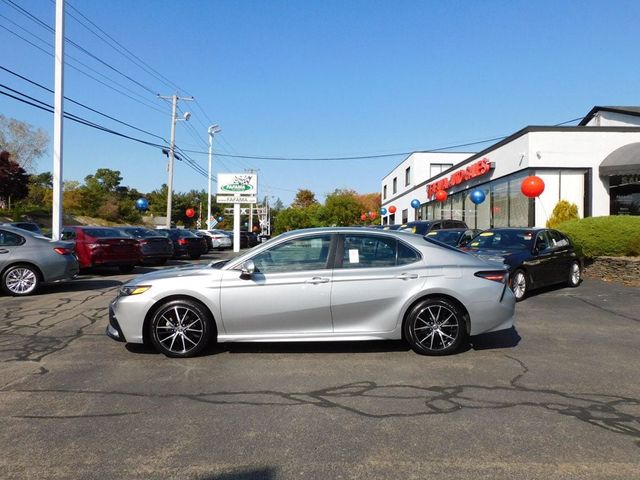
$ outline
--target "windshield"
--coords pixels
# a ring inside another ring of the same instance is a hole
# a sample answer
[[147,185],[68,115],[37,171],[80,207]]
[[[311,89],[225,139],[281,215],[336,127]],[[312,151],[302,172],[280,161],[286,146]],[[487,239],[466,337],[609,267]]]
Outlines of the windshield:
[[133,237],[138,238],[146,238],[156,236],[158,235],[154,232],[144,228],[128,228],[124,229],[119,229],[126,234]]
[[428,238],[436,240],[446,244],[456,246],[460,237],[463,231],[434,230],[427,234]]
[[467,246],[472,249],[507,250],[531,250],[533,232],[529,230],[489,230],[481,233],[473,238]]
[[123,232],[117,229],[111,228],[87,228],[83,230],[85,234],[91,237],[96,238],[130,237],[127,235]]

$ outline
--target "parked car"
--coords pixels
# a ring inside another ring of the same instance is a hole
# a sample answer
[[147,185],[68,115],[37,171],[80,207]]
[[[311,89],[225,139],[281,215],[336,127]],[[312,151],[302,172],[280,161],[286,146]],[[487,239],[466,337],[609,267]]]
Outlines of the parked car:
[[123,232],[127,235],[137,239],[140,245],[142,256],[142,264],[164,265],[169,259],[173,257],[173,242],[167,237],[152,230],[142,227],[119,227],[119,230]]
[[182,256],[188,256],[192,259],[197,259],[201,257],[201,255],[207,253],[208,247],[205,239],[200,237],[186,229],[173,228],[171,229],[159,229],[155,232],[159,232],[172,240],[174,248],[174,258],[178,258]]
[[128,273],[134,270],[135,266],[144,260],[138,241],[132,238],[116,228],[93,226],[68,226],[63,228],[61,235],[61,239],[75,242],[75,251],[82,269],[86,269],[98,266],[118,267],[121,273]]
[[222,230],[213,229],[211,230],[199,230],[202,232],[210,236],[212,240],[213,248],[216,248],[220,250],[232,248],[232,237]]
[[394,224],[392,225],[384,225],[383,228],[385,230],[389,230],[393,231],[398,230],[404,225],[400,224]]
[[189,229],[189,231],[193,233],[197,236],[205,240],[207,248],[206,252],[205,253],[213,249],[213,248],[217,248],[217,245],[214,247],[214,243],[210,235],[207,234],[199,230],[195,229]]
[[482,230],[477,229],[455,228],[446,228],[444,229],[432,230],[426,234],[428,238],[456,247],[464,246]]
[[15,296],[25,296],[35,293],[41,284],[73,279],[79,273],[79,265],[74,253],[74,244],[69,242],[53,241],[45,237],[23,229],[3,224],[0,228],[0,286],[5,293]]
[[494,228],[482,232],[471,240],[463,249],[486,259],[502,261],[508,267],[510,274],[510,284],[513,290],[517,301],[524,299],[528,292],[534,289],[550,285],[564,283],[571,287],[576,287],[581,283],[582,261],[577,254],[569,238],[557,230],[542,228]]
[[107,334],[114,339],[134,343],[149,342],[168,357],[187,357],[196,355],[212,341],[305,341],[397,339],[405,338],[416,353],[431,355],[449,354],[459,348],[468,336],[512,327],[516,299],[507,285],[508,273],[502,264],[491,263],[451,247],[409,233],[333,227],[287,232],[229,261],[151,273],[126,282],[110,306]]
[[[251,232],[244,230],[240,230],[240,248],[251,248],[255,246],[259,243],[257,235]],[[226,231],[230,236],[233,243],[233,231]]]
[[445,219],[443,220],[429,220],[408,222],[408,223],[401,225],[400,230],[409,231],[416,234],[425,235],[431,231],[448,228],[457,228],[468,229],[468,227],[464,221]]
[[9,222],[1,224],[3,226],[11,226],[19,228],[30,231],[37,234],[42,235],[43,233],[40,228],[38,224],[31,222]]

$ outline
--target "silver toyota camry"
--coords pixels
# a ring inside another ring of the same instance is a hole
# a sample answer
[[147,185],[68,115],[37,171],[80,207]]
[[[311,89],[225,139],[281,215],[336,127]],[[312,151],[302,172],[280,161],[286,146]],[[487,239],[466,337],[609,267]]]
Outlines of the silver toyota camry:
[[134,343],[150,342],[159,351],[170,357],[187,357],[196,355],[211,342],[275,342],[379,340],[404,338],[418,354],[445,355],[459,348],[467,336],[510,328],[513,324],[515,299],[508,286],[508,273],[501,264],[489,263],[470,254],[411,233],[360,228],[322,228],[293,231],[283,234],[227,262],[158,271],[137,277],[120,288],[118,295],[110,305],[107,333],[112,339]]

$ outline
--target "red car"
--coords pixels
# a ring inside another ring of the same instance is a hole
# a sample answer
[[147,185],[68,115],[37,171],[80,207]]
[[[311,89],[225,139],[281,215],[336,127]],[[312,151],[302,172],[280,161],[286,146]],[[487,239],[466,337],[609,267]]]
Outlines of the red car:
[[131,238],[116,228],[85,226],[75,226],[71,227],[64,227],[61,236],[61,240],[75,241],[75,251],[81,268],[85,269],[97,266],[117,266],[122,273],[129,273],[134,269],[135,265],[142,262],[143,257],[138,240]]

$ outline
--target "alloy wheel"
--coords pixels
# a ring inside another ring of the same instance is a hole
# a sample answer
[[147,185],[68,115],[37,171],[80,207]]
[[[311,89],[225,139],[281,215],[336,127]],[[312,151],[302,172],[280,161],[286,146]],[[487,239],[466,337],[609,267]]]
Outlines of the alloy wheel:
[[5,281],[6,289],[15,295],[27,295],[33,292],[37,286],[38,282],[38,278],[36,272],[26,267],[16,267],[9,271],[6,275]]
[[161,347],[163,353],[180,356],[187,356],[198,347],[200,347],[205,335],[205,320],[197,310],[186,304],[174,305],[159,311],[153,324],[153,335],[157,345]]
[[458,336],[460,327],[457,312],[443,304],[434,304],[424,307],[417,315],[412,330],[416,343],[433,352],[445,350],[455,342]]
[[580,282],[581,278],[581,273],[579,264],[577,262],[573,262],[571,266],[570,273],[570,285],[573,286],[578,286]]
[[514,275],[512,282],[512,289],[517,300],[522,300],[527,292],[527,282],[525,274],[521,271],[517,271]]

